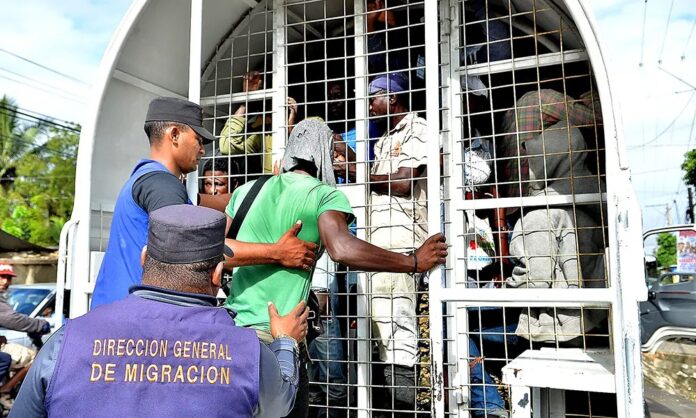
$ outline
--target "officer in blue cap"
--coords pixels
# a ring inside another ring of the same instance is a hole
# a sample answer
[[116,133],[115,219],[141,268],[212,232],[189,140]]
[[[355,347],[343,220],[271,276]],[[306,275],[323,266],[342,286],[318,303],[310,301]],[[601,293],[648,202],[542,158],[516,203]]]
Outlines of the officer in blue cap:
[[[129,287],[140,283],[142,272],[139,255],[147,239],[148,217],[153,211],[168,206],[182,204],[192,204],[182,180],[186,174],[195,171],[204,152],[204,145],[215,141],[215,136],[203,127],[202,109],[198,104],[178,98],[159,97],[151,100],[145,119],[144,129],[150,144],[150,157],[139,161],[119,193],[115,205],[108,245],[96,281],[91,303],[92,308],[125,298],[128,294]],[[307,264],[307,259],[313,259],[314,245],[297,239],[298,227],[293,227],[279,244],[269,251],[266,247],[237,248],[239,258],[244,258],[246,249],[254,256],[254,260],[263,263],[277,263],[296,268],[303,268]],[[217,196],[198,194],[199,204],[223,211],[229,199],[229,194]],[[264,259],[260,254],[269,256]]]
[[304,339],[307,329],[307,311],[303,301],[283,318],[269,302],[272,335],[276,340],[269,346],[261,343],[253,330],[237,327],[230,312],[216,306],[223,264],[223,254],[231,255],[224,245],[226,220],[223,214],[215,210],[187,205],[173,205],[154,211],[149,219],[148,244],[142,254],[143,272],[142,285],[133,286],[125,299],[98,308],[81,317],[70,321],[52,336],[37,356],[11,412],[11,416],[81,417],[86,416],[185,416],[278,417],[286,415],[292,408],[298,384],[298,354],[296,341]]

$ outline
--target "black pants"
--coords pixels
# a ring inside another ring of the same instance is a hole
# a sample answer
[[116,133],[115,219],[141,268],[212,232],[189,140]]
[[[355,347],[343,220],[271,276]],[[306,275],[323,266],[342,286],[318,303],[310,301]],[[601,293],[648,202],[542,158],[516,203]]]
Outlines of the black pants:
[[382,406],[386,409],[392,409],[395,411],[390,414],[385,414],[385,416],[399,418],[414,417],[416,405],[416,378],[415,367],[409,367],[391,364],[387,364],[384,370],[385,383],[389,389],[390,396],[387,405]]
[[307,351],[303,343],[300,347],[300,368],[299,366],[300,379],[294,405],[292,411],[285,417],[290,418],[307,418],[309,410],[309,382],[307,369],[308,359],[306,355]]
[[0,352],[0,381],[5,380],[8,376],[10,369],[12,359],[10,355],[4,352]]

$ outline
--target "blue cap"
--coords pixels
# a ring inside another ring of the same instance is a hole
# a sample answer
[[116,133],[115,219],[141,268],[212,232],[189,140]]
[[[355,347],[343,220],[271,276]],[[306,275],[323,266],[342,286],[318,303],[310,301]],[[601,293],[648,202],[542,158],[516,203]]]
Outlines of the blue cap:
[[225,237],[226,219],[223,213],[212,209],[190,205],[183,204],[163,207],[152,212],[149,218],[147,250],[149,256],[164,263],[175,264],[186,264],[205,261],[217,258],[222,259],[225,248],[224,243]]
[[409,81],[407,77],[401,73],[390,73],[388,74],[383,74],[376,77],[369,85],[368,94],[372,95],[381,91],[386,91],[389,93],[399,93],[408,90],[409,86]]
[[203,138],[204,142],[208,143],[215,140],[215,136],[202,126],[202,108],[197,104],[187,100],[170,97],[159,97],[154,99],[150,102],[145,121],[148,122],[158,121],[175,122],[187,125],[199,135]]

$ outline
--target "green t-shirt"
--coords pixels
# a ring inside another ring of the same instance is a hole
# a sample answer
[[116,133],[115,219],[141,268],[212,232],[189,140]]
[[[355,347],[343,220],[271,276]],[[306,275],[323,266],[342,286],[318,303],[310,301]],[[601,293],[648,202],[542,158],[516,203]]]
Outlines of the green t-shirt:
[[[303,240],[320,244],[318,220],[322,213],[332,210],[347,213],[352,222],[352,210],[348,200],[344,193],[308,175],[290,172],[270,178],[264,185],[251,206],[237,236],[237,240],[252,243],[274,243],[298,221],[302,220],[303,225],[298,237]],[[285,268],[279,265],[256,265],[236,268],[233,275],[230,295],[224,305],[236,311],[235,321],[237,325],[269,330],[269,322],[267,302],[272,300],[281,315],[286,315],[302,300],[307,300],[311,282],[311,272]],[[225,211],[232,219],[254,182],[249,182],[236,189]]]

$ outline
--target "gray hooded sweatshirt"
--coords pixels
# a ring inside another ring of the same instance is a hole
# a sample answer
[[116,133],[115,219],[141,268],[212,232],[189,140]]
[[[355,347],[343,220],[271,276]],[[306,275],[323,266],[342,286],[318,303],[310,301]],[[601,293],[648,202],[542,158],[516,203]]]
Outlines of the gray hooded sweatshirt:
[[[575,206],[554,206],[523,209],[522,218],[515,224],[508,252],[518,261],[506,283],[508,287],[549,288],[560,288],[605,287],[604,238],[599,205],[576,204]],[[603,183],[587,169],[585,162],[588,155],[586,143],[579,129],[575,128],[568,129],[564,121],[548,128],[540,135],[526,143],[529,158],[530,188],[532,196],[574,195],[601,192],[604,188]],[[580,336],[597,326],[605,314],[601,311],[557,308],[530,308],[521,314],[516,334],[535,342],[564,342]]]

